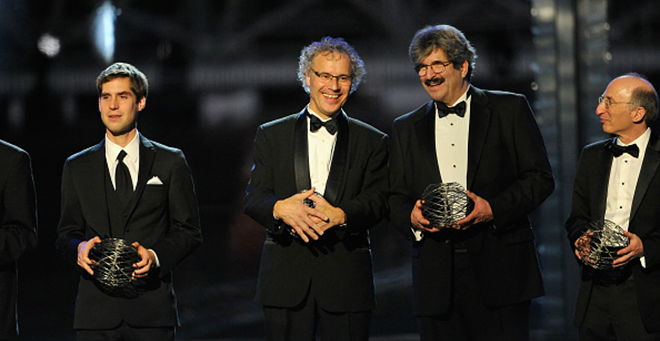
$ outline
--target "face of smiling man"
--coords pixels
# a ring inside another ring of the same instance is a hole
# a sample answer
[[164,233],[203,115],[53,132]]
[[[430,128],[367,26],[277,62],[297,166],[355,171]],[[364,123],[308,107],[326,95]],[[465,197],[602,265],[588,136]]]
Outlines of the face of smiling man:
[[325,82],[318,76],[314,73],[327,73],[333,76],[351,76],[351,65],[348,54],[336,52],[323,52],[315,56],[311,65],[312,70],[308,70],[306,74],[306,83],[310,89],[310,109],[325,119],[331,117],[340,110],[347,100],[350,92],[351,83],[345,84],[340,84],[338,77],[332,77],[329,82]]
[[123,147],[132,140],[136,133],[137,120],[139,111],[143,110],[146,104],[146,98],[137,99],[135,94],[131,88],[131,80],[127,77],[118,77],[107,82],[102,85],[102,92],[99,101],[99,110],[101,114],[101,118],[106,128],[108,138],[113,142]]
[[[449,106],[454,104],[468,88],[468,82],[466,78],[468,70],[468,62],[464,61],[459,70],[452,64],[448,65],[445,70],[439,73],[434,73],[431,67],[427,67],[427,71],[425,75],[420,77],[422,84],[434,101],[442,102]],[[436,62],[447,63],[448,59],[445,53],[442,49],[436,49],[424,59],[422,60],[422,64],[426,65],[430,65]]]

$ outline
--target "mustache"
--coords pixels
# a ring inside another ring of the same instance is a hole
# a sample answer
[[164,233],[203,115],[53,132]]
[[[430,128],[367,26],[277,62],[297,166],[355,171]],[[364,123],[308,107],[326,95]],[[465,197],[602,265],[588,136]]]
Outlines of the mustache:
[[424,81],[424,82],[426,86],[432,86],[439,85],[443,83],[444,83],[445,79],[440,77],[434,77],[434,78],[427,80]]

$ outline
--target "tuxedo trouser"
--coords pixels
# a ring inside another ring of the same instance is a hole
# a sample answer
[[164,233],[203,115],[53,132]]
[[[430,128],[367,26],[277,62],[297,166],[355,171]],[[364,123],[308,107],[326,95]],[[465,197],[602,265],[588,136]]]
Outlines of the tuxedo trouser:
[[103,330],[91,330],[81,329],[77,330],[77,341],[173,341],[175,337],[175,327],[147,328],[133,327],[123,322],[118,328]]
[[579,328],[580,341],[660,341],[660,333],[647,333],[642,322],[634,286],[634,280],[632,277],[620,284],[606,286],[594,284],[592,290],[584,319]]
[[487,308],[480,298],[480,291],[467,251],[455,251],[454,256],[453,293],[451,308],[447,314],[428,316],[419,316],[418,321],[421,341],[529,341],[529,314],[531,301],[527,301],[497,308]]
[[266,341],[316,341],[317,325],[320,325],[320,341],[367,341],[369,337],[369,328],[372,311],[352,312],[329,312],[319,307],[310,291],[305,300],[299,305],[293,308],[284,308],[268,306],[264,306]]

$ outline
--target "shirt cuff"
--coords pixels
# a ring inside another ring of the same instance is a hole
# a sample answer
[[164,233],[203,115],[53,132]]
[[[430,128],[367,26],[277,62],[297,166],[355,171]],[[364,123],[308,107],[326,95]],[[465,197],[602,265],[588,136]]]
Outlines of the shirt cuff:
[[148,249],[148,251],[150,251],[154,256],[156,264],[156,267],[160,267],[160,264],[159,259],[157,255],[153,249]]
[[412,228],[410,229],[412,230],[414,237],[415,241],[419,242],[420,241],[422,240],[424,236],[424,232],[423,231]]

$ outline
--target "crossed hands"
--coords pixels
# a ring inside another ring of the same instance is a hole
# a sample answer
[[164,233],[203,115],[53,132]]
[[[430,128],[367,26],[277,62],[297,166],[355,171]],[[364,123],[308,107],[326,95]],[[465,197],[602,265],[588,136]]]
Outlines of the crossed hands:
[[[136,248],[140,259],[137,263],[133,264],[134,270],[132,275],[133,279],[142,278],[148,275],[149,270],[156,264],[155,255],[152,251],[146,249],[136,241],[131,245]],[[90,252],[97,245],[101,243],[100,237],[96,236],[88,241],[81,242],[78,246],[78,251],[77,264],[92,276],[94,273],[92,266],[97,263],[89,257]]]
[[492,210],[488,201],[468,190],[466,193],[469,198],[474,202],[474,207],[471,213],[464,218],[454,223],[441,226],[432,226],[429,220],[424,217],[421,210],[423,202],[422,200],[418,200],[415,204],[411,213],[411,223],[413,228],[427,232],[434,233],[446,229],[466,230],[476,224],[493,220],[493,215]]
[[[286,224],[290,226],[293,230],[304,241],[309,243],[310,239],[317,240],[322,236],[325,231],[335,226],[345,223],[345,213],[341,208],[335,207],[330,204],[323,198],[314,194],[315,188],[296,194],[288,198],[279,201],[274,205],[273,212],[275,218],[280,219]],[[316,203],[316,208],[311,208],[303,203],[303,199],[309,199]]]

